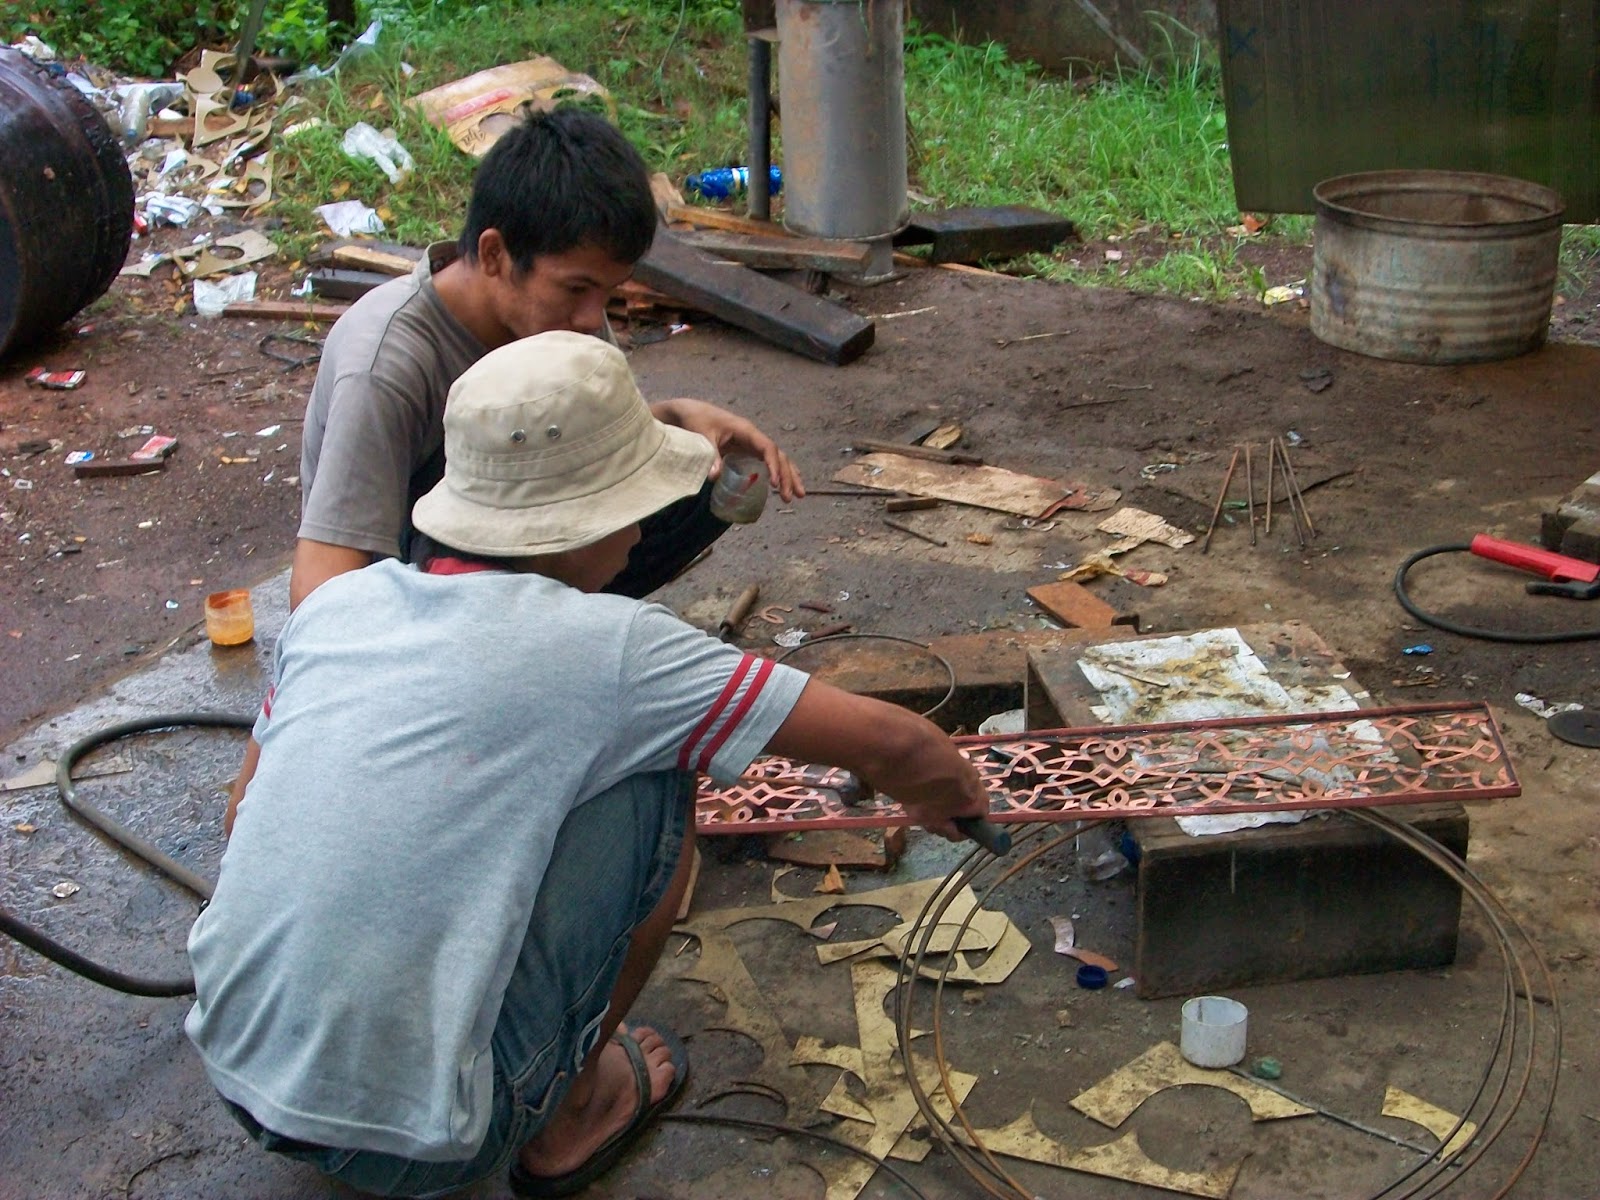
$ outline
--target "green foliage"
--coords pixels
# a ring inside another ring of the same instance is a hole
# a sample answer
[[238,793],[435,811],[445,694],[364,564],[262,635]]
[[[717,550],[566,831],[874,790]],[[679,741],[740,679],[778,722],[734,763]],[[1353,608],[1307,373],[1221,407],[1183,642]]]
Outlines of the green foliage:
[[211,44],[221,38],[234,21],[237,5],[211,0],[0,0],[0,29],[10,42],[32,32],[66,55],[79,55],[98,64],[142,75],[163,75],[179,55],[197,43]]
[[[415,243],[455,235],[475,165],[406,103],[422,91],[495,65],[546,54],[598,80],[612,95],[608,110],[652,166],[680,182],[694,170],[746,161],[746,62],[740,0],[362,0],[359,19],[385,22],[378,50],[347,67],[337,80],[301,89],[296,121],[319,115],[328,125],[278,144],[275,214],[282,217],[293,249],[322,234],[311,208],[335,198],[355,198],[384,209],[392,236]],[[911,186],[936,205],[1030,204],[1068,215],[1088,239],[1120,234],[1131,251],[1123,262],[1092,270],[1073,266],[1071,250],[1016,265],[1049,277],[1210,297],[1260,294],[1268,282],[1259,268],[1239,259],[1239,241],[1225,231],[1237,222],[1219,72],[1212,51],[1181,30],[1169,30],[1168,51],[1147,69],[1105,75],[1050,75],[993,44],[963,45],[913,24],[904,47]],[[13,37],[33,31],[67,52],[139,74],[165,75],[177,57],[197,44],[228,46],[246,5],[234,0],[0,0],[0,28]],[[303,61],[329,63],[340,48],[327,37],[325,0],[270,0],[259,46]],[[373,167],[349,161],[338,147],[342,131],[358,119],[393,128],[418,162],[413,176],[396,188]],[[1266,237],[1303,246],[1310,238],[1310,218],[1278,217]],[[1600,253],[1600,241],[1569,236],[1563,264],[1578,264]],[[782,164],[781,121],[775,123],[774,161]],[[1132,253],[1134,245],[1168,251]]]
[[1559,260],[1559,288],[1564,295],[1573,296],[1581,294],[1600,261],[1600,225],[1579,226],[1568,225],[1564,227]]

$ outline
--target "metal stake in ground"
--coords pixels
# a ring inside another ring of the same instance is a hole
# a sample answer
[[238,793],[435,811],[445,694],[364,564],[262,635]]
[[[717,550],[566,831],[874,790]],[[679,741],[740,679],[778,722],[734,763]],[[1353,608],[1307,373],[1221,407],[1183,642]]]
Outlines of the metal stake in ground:
[[1299,507],[1300,514],[1305,522],[1308,536],[1315,537],[1315,529],[1304,502],[1302,492],[1298,484],[1297,476],[1288,455],[1286,444],[1280,438],[1280,451],[1294,499]]
[[1272,528],[1273,502],[1274,485],[1272,465],[1274,460],[1275,445],[1277,438],[1269,438],[1269,455],[1268,470],[1266,478],[1266,496],[1265,533],[1270,536]]
[[1277,438],[1275,445],[1277,452],[1278,467],[1286,490],[1286,500],[1291,510],[1291,519],[1298,544],[1302,549],[1305,545],[1305,538],[1299,520],[1299,512],[1294,505],[1294,493],[1287,469],[1287,459],[1283,442]]
[[1245,443],[1244,448],[1246,471],[1247,506],[1250,529],[1250,544],[1254,547],[1257,543],[1252,458],[1252,449],[1250,443]]
[[1201,554],[1208,553],[1212,536],[1230,487],[1239,456],[1239,448],[1235,446],[1217,501],[1203,540]]

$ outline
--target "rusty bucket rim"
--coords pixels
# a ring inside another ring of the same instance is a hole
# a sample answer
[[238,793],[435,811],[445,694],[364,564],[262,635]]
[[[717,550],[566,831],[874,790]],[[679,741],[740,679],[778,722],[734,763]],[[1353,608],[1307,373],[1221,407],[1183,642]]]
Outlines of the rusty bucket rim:
[[[1312,187],[1318,216],[1326,216],[1351,225],[1379,232],[1402,232],[1447,236],[1454,232],[1470,237],[1489,229],[1508,235],[1541,233],[1561,226],[1566,207],[1558,191],[1543,184],[1513,176],[1492,173],[1420,168],[1359,172],[1330,177]],[[1458,194],[1498,194],[1545,210],[1534,217],[1473,222],[1387,216],[1352,206],[1337,199],[1375,191],[1383,187],[1391,194],[1410,192],[1448,192]]]

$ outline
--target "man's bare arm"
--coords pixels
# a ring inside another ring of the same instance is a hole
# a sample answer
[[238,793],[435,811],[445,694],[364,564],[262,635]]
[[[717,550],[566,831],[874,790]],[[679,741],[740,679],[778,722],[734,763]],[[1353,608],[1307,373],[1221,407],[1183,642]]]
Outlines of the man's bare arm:
[[302,538],[297,541],[292,566],[290,584],[290,605],[291,611],[318,586],[337,575],[362,568],[374,561],[375,556],[362,550]]
[[954,817],[985,817],[989,810],[987,794],[976,771],[938,726],[898,706],[858,696],[813,680],[808,682],[793,710],[767,745],[769,753],[846,768],[899,802],[922,827],[954,841],[964,837],[951,822]]
[[230,837],[236,817],[238,807],[247,786],[256,771],[259,759],[260,747],[252,735],[248,742],[247,749],[239,773],[231,788],[224,823],[225,835]]

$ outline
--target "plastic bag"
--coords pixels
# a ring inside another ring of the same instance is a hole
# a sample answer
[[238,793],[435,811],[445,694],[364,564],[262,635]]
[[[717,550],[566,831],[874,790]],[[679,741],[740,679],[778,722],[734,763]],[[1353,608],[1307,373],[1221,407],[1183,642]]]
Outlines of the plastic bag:
[[216,283],[201,279],[195,280],[193,294],[194,304],[199,315],[210,318],[221,316],[224,309],[231,303],[254,299],[258,273],[252,271],[230,276]]
[[356,159],[374,161],[393,184],[399,184],[413,168],[415,162],[391,131],[380,132],[365,122],[358,122],[345,132],[341,145],[346,154]]
[[348,200],[318,206],[314,211],[320,216],[337,237],[347,237],[360,234],[377,234],[385,231],[384,223],[375,211],[359,200]]

